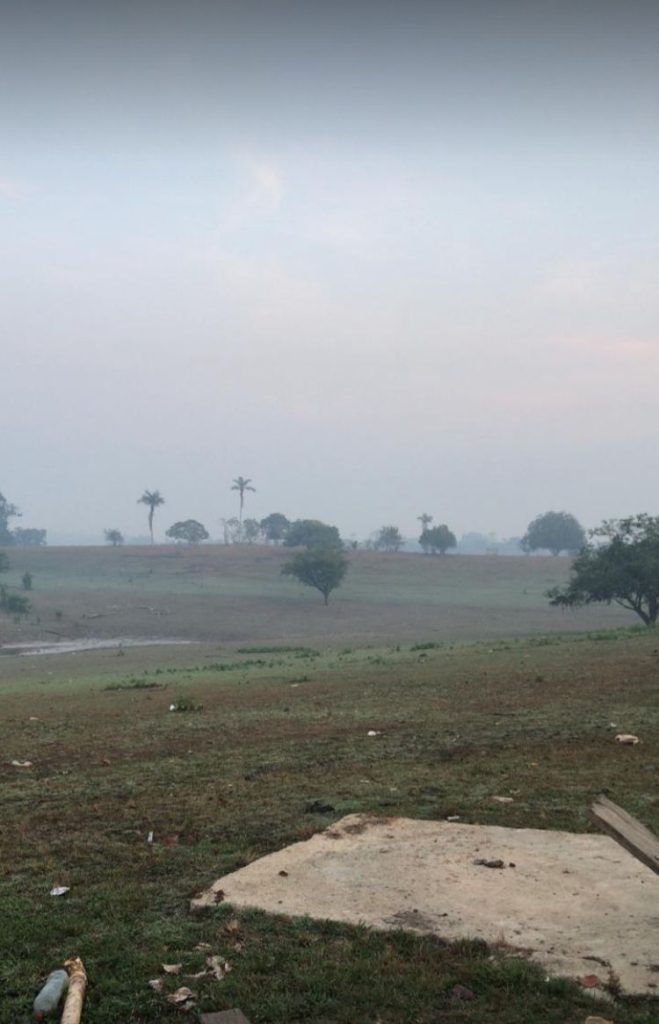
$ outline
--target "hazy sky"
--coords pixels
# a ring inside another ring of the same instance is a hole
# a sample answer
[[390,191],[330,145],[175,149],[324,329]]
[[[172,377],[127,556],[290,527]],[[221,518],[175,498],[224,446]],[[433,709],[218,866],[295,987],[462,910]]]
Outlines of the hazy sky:
[[322,518],[361,538],[388,521],[413,534],[424,510],[455,529],[520,533],[538,511],[566,508],[591,526],[609,515],[658,510],[657,397],[659,390],[659,59],[659,5],[653,0],[316,2],[271,0],[83,3],[0,0],[1,491],[24,510],[22,525],[100,538],[105,527],[144,533],[147,513],[135,501],[145,488],[160,489],[168,502],[156,517],[163,529],[179,518],[197,517],[217,536],[220,518],[238,511],[230,481],[239,474],[254,479],[245,514]]

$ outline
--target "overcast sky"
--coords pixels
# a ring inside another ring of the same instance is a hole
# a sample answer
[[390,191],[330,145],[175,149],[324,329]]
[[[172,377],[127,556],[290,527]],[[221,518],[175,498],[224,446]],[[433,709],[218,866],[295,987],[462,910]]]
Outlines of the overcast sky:
[[145,533],[147,512],[136,500],[145,488],[161,490],[167,501],[155,520],[162,531],[176,519],[197,517],[217,536],[220,518],[238,512],[232,477],[252,477],[245,514],[321,518],[360,538],[389,522],[414,535],[422,511],[454,529],[519,534],[537,512],[566,508],[591,527],[604,517],[639,511],[659,512],[657,397],[659,390],[659,239],[656,208],[659,171],[659,6],[655,1],[427,0],[301,0],[74,3],[0,0],[1,491],[24,510],[22,525],[101,540],[104,527]]

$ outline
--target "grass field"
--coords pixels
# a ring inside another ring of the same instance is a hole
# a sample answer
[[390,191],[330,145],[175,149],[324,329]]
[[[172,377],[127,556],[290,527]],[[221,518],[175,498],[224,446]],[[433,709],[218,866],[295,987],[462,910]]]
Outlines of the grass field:
[[[320,1022],[577,1024],[598,1010],[592,997],[567,980],[546,981],[539,969],[475,940],[451,946],[433,939],[241,912],[237,926],[229,907],[190,914],[188,899],[221,874],[320,829],[349,811],[439,819],[458,813],[463,821],[586,831],[588,802],[603,787],[652,828],[659,830],[659,637],[604,608],[566,618],[545,606],[541,591],[566,573],[566,563],[547,559],[432,559],[360,555],[345,587],[325,610],[320,596],[279,578],[280,552],[257,550],[57,551],[11,552],[16,575],[28,567],[35,575],[34,613],[26,624],[2,623],[4,640],[63,635],[181,636],[196,641],[187,647],[136,648],[44,657],[0,657],[0,783],[2,787],[0,975],[0,1024],[27,1021],[38,980],[72,952],[84,958],[91,979],[85,1019],[100,1024],[144,1024],[188,1018],[147,986],[164,963],[182,962],[194,974],[210,951],[227,958],[233,969],[224,981],[170,978],[166,990],[189,983],[203,1011],[239,1005],[254,1023]],[[622,1000],[598,1011],[619,1024],[648,1024],[659,1019],[659,999]],[[642,745],[626,749],[612,742],[611,722],[642,737]],[[450,995],[456,982],[474,991],[467,1002]],[[335,808],[323,816],[307,809],[315,799]],[[65,897],[49,897],[53,885],[71,886]],[[498,804],[492,795],[511,795],[513,803]],[[173,702],[199,709],[169,712]],[[32,761],[32,768],[12,767],[11,760]]]

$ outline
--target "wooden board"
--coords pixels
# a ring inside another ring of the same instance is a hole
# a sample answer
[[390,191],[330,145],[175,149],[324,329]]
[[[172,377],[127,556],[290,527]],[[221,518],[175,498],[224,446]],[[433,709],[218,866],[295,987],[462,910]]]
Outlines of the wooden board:
[[216,1012],[204,1013],[200,1015],[201,1024],[251,1024],[241,1010],[236,1008],[224,1011]]
[[640,861],[659,875],[659,840],[647,828],[616,804],[604,796],[600,796],[592,805],[590,815],[594,823]]

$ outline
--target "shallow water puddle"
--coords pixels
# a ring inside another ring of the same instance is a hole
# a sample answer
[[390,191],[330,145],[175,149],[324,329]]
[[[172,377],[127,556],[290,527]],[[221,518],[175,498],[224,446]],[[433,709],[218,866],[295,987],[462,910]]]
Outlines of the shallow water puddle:
[[20,656],[39,655],[64,654],[111,649],[153,646],[190,645],[192,641],[182,639],[162,638],[149,639],[139,638],[120,637],[111,639],[90,638],[55,641],[31,641],[0,645],[0,655],[16,655]]

